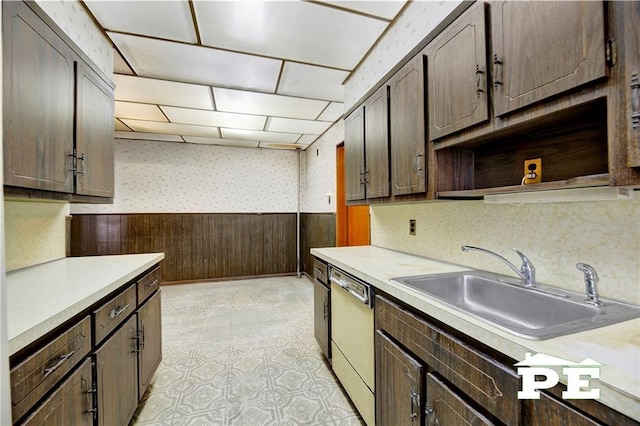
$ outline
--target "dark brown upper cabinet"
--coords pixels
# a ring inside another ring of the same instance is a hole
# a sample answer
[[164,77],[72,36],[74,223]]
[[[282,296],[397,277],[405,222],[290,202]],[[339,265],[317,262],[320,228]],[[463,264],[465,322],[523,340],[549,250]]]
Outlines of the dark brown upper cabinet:
[[426,151],[425,116],[424,81],[424,68],[425,58],[421,51],[389,79],[389,88],[391,172],[391,189],[393,196],[421,193],[426,191],[427,156]]
[[479,123],[488,120],[487,67],[485,11],[487,5],[480,2],[470,8],[432,41],[427,48],[428,64],[429,133],[430,141]]
[[365,192],[364,175],[365,171],[364,154],[365,132],[364,125],[365,121],[364,108],[365,107],[361,106],[351,113],[345,120],[345,181],[346,201],[357,201],[365,199]]
[[114,179],[113,126],[114,104],[114,89],[100,72],[94,71],[89,60],[39,8],[35,2],[11,1],[2,4],[4,45],[3,54],[3,134],[5,195],[88,202],[109,202],[113,196]]
[[499,1],[491,4],[492,15],[493,81],[495,93],[494,102],[495,115],[499,116],[606,76],[604,7],[601,1],[543,1],[527,2]]

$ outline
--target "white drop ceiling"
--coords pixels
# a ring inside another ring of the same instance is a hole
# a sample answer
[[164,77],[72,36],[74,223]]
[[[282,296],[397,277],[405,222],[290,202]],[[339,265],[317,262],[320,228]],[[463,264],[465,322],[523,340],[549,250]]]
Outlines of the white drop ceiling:
[[234,1],[178,0],[162,1],[117,1],[85,0],[84,4],[114,44],[116,99],[114,126],[116,138],[149,139],[171,142],[271,148],[306,148],[343,115],[343,83],[362,60],[404,6],[405,0],[377,1],[299,1],[240,0]]

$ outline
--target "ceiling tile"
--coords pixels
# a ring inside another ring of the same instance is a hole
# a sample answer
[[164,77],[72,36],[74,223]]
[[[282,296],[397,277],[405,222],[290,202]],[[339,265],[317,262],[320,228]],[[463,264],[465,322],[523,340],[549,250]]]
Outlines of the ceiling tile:
[[189,136],[185,136],[184,138],[186,142],[190,143],[199,144],[220,145],[231,146],[244,147],[257,148],[260,142],[256,141],[251,141],[231,139],[213,138],[195,137]]
[[161,141],[172,142],[183,142],[182,138],[178,135],[166,135],[154,133],[135,132],[129,131],[115,131],[114,134],[114,138],[119,139],[147,140]]
[[223,128],[221,131],[224,138],[261,141],[285,143],[294,143],[300,136],[300,134],[286,133],[282,133],[262,131],[241,130],[235,129],[227,129]]
[[113,49],[114,65],[114,74],[122,74],[133,75],[134,73],[116,49]]
[[334,101],[343,101],[344,97],[344,89],[342,83],[350,73],[344,71],[304,64],[290,62],[286,61],[277,92],[279,94],[329,100]]
[[297,143],[305,147],[305,148],[316,140],[319,136],[317,135],[303,135],[298,139]]
[[308,134],[313,134],[317,135],[322,133],[333,123],[320,121],[293,119],[273,117],[268,119],[267,129],[269,131]]
[[169,134],[189,136],[198,136],[220,138],[220,133],[218,127],[200,126],[170,123],[166,123],[146,121],[123,119],[122,121],[136,132],[139,132]]
[[318,118],[319,120],[335,122],[337,120],[344,114],[344,104],[342,103],[332,102],[322,113]]
[[167,122],[168,120],[157,105],[146,104],[117,101],[115,103],[115,116],[118,118],[134,119],[152,121],[158,121]]
[[213,109],[210,88],[206,86],[202,86],[184,83],[172,82],[161,80],[116,74],[113,81],[116,85],[115,96],[116,100],[145,103],[187,107],[201,109]]
[[84,2],[103,28],[107,30],[129,33],[136,33],[161,38],[193,43],[197,41],[191,13],[188,1],[123,1],[85,0]]
[[117,131],[130,131],[130,129],[123,123],[119,120],[118,119],[114,119],[114,130]]
[[337,6],[343,8],[390,20],[394,19],[395,17],[405,4],[407,2],[397,0],[387,1],[383,0],[369,1],[364,0],[350,1],[349,0],[345,1],[319,0],[321,2]]
[[387,23],[382,21],[308,2],[296,1],[257,1],[249,3],[238,1],[193,1],[203,44],[216,47],[259,54],[267,56],[284,58],[312,64],[323,65],[346,70],[352,70],[386,28]]
[[284,96],[218,88],[214,88],[214,96],[217,109],[222,111],[242,113],[250,114],[308,119],[315,119],[322,111],[329,102],[285,96]]
[[198,110],[174,107],[163,106],[162,109],[169,118],[171,122],[178,123],[222,127],[235,128],[253,130],[263,130],[267,118],[263,116],[221,112],[216,111]]
[[267,92],[275,92],[282,62],[283,61],[204,47],[115,33],[107,33],[139,76],[150,77],[209,85]]

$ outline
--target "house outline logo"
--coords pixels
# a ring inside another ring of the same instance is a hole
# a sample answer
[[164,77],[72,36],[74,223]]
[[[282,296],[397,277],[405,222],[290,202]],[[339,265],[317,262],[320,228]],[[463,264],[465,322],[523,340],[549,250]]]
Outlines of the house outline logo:
[[[600,368],[602,364],[588,357],[578,363],[568,360],[540,353],[534,354],[526,353],[524,360],[513,365],[517,368],[517,373],[522,379],[522,388],[517,395],[518,399],[540,399],[539,389],[550,389],[560,382],[560,376],[556,370],[550,367],[562,367],[562,373],[566,378],[567,389],[562,392],[562,399],[600,399],[600,388],[591,388],[590,379],[600,379]],[[544,380],[536,381],[536,377],[544,377]]]

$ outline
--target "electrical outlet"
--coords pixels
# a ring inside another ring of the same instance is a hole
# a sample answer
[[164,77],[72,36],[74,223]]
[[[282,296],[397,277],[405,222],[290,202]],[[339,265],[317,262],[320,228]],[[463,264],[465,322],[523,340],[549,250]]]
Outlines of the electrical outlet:
[[[524,175],[523,184],[542,183],[542,158],[537,158],[535,159],[524,160]],[[528,177],[532,174],[535,174],[535,177]]]
[[414,219],[410,219],[409,224],[409,235],[416,235],[416,220]]

